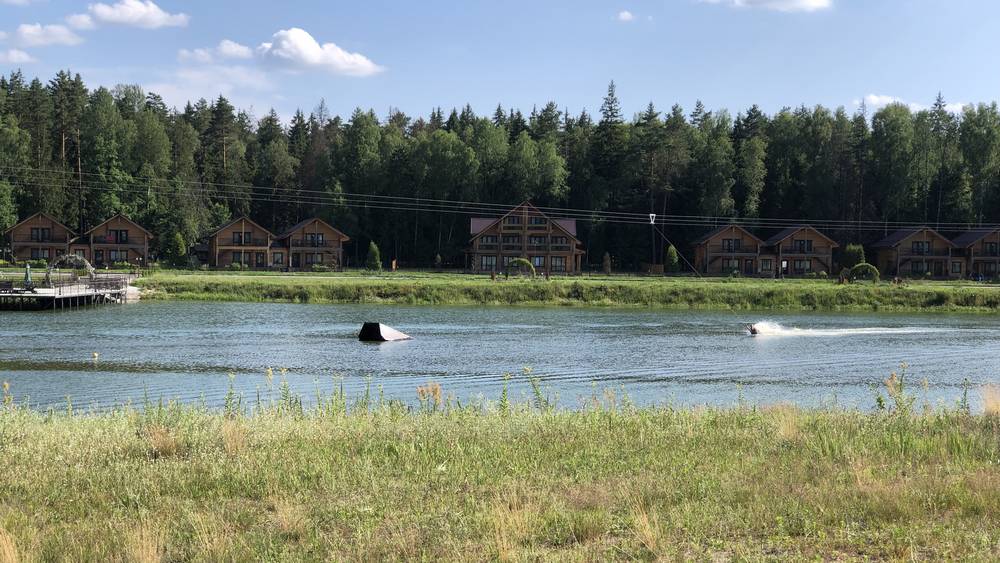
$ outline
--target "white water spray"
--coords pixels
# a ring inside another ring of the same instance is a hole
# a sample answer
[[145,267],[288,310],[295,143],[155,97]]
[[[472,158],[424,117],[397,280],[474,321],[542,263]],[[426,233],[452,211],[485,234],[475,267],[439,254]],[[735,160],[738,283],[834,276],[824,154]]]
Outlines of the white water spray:
[[808,328],[786,327],[778,323],[770,321],[761,321],[753,324],[758,336],[765,337],[833,337],[867,335],[918,334],[925,333],[944,332],[948,330],[928,327],[870,327],[848,328],[822,328],[818,329]]

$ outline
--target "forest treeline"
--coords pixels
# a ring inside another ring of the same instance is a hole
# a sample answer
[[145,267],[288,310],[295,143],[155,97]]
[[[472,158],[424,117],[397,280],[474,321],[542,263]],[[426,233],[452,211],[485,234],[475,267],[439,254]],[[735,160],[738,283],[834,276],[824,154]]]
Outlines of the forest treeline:
[[[89,89],[78,74],[62,71],[46,83],[15,72],[0,79],[0,230],[37,211],[49,212],[73,228],[87,228],[120,211],[154,231],[160,257],[181,262],[190,246],[229,218],[245,213],[274,231],[317,214],[353,237],[352,263],[359,263],[371,239],[402,265],[430,265],[439,253],[448,264],[460,265],[469,236],[469,215],[355,206],[351,193],[514,205],[527,198],[539,205],[577,209],[731,218],[770,218],[851,222],[827,233],[844,242],[870,242],[884,234],[872,228],[875,222],[980,223],[1000,217],[1000,112],[995,103],[966,106],[960,114],[951,113],[940,95],[932,108],[915,112],[903,104],[891,104],[872,112],[801,106],[766,115],[756,105],[734,115],[697,104],[689,112],[677,105],[662,111],[651,103],[644,111],[627,119],[611,83],[597,114],[568,114],[552,101],[527,113],[498,106],[491,115],[478,115],[468,106],[447,111],[435,107],[426,118],[356,109],[349,117],[331,115],[322,101],[309,115],[299,110],[284,124],[273,110],[259,118],[235,107],[225,98],[189,102],[181,109],[168,108],[160,96],[134,85]],[[663,255],[663,243],[645,227],[604,221],[580,221],[579,232],[592,265],[608,252],[620,267],[629,268]],[[681,246],[710,227],[690,224],[667,227],[666,234]]]

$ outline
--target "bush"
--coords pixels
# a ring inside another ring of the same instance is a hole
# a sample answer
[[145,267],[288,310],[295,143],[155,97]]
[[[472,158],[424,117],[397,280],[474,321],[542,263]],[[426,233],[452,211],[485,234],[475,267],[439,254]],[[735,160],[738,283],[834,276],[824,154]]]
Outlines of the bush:
[[329,266],[322,264],[314,264],[310,267],[312,272],[329,272],[332,270]]
[[846,268],[850,269],[859,264],[866,263],[864,248],[858,244],[848,244],[844,250],[841,259],[842,266]]
[[127,262],[120,261],[118,262],[114,262],[111,266],[111,268],[116,269],[129,269],[133,266],[131,264]]
[[850,271],[850,278],[853,280],[870,280],[874,282],[878,282],[880,278],[880,274],[877,268],[874,266],[865,262],[863,262],[854,266]]
[[48,268],[48,261],[44,259],[37,259],[35,260],[29,260],[24,263],[33,268]]
[[435,269],[439,270],[442,268],[443,260],[440,254],[436,254],[434,260],[434,265]]
[[602,259],[602,270],[605,275],[610,275],[612,268],[612,261],[609,253],[605,252]]
[[378,246],[374,241],[371,241],[369,245],[366,261],[366,270],[373,271],[382,272],[382,265],[380,253]]
[[517,258],[510,261],[507,267],[508,274],[514,271],[516,272],[528,272],[531,277],[535,277],[536,273],[535,267],[525,258]]
[[245,268],[244,267],[241,263],[239,263],[233,262],[235,263],[230,263],[226,268],[227,270],[232,271],[241,271]]
[[675,247],[671,243],[667,248],[664,262],[666,271],[670,273],[676,273],[680,271],[679,255]]

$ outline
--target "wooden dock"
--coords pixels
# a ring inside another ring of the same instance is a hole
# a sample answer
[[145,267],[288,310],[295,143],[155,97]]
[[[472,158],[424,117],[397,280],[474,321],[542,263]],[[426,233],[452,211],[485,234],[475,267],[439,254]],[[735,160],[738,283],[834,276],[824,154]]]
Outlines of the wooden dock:
[[107,274],[109,275],[97,275],[92,278],[66,279],[55,280],[38,285],[30,286],[18,281],[0,281],[0,310],[59,310],[90,306],[125,303],[129,284],[135,276],[127,275]]

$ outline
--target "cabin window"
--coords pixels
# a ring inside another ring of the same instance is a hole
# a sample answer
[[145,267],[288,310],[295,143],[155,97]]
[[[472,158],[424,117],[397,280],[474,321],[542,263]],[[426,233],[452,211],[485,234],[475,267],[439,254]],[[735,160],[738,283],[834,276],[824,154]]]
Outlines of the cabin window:
[[521,215],[511,215],[504,218],[504,223],[508,225],[521,225]]
[[323,256],[322,253],[307,253],[305,256],[305,261],[307,265],[317,264],[321,264],[323,260],[322,259]]
[[264,267],[266,264],[266,254],[262,252],[256,252],[256,258],[255,263],[257,267]]
[[568,238],[564,236],[554,236],[550,239],[552,244],[563,245],[567,245],[568,243]]
[[128,244],[128,231],[123,229],[121,230],[109,230],[110,237],[113,242],[117,244]]
[[951,270],[953,274],[961,274],[962,272],[962,263],[959,261],[953,261]]
[[529,224],[532,225],[545,225],[547,220],[543,217],[537,216],[533,216],[529,218]]
[[518,257],[515,256],[504,256],[502,257],[502,261],[501,263],[504,268],[507,268],[512,261]]
[[50,256],[49,249],[45,248],[32,248],[31,251],[31,260],[48,259]]
[[280,266],[284,264],[284,256],[283,252],[276,252],[271,256],[273,256],[272,261],[273,265]]
[[532,265],[537,268],[542,268],[545,264],[545,260],[544,256],[532,256],[531,261]]
[[83,258],[85,258],[85,251],[83,250],[75,250],[74,254],[78,257]]
[[127,260],[128,255],[127,251],[110,250],[108,253],[109,257],[109,261],[112,263],[128,261]]
[[811,260],[794,260],[794,268],[797,273],[806,273],[811,271]]
[[495,235],[485,235],[480,238],[480,244],[497,244],[499,238]]
[[722,239],[722,247],[724,252],[739,252],[741,249],[742,239]]
[[931,247],[931,241],[912,241],[912,250],[913,254],[920,255],[926,255],[930,253]]
[[927,268],[927,263],[923,261],[912,261],[911,264],[911,273],[915,275],[921,275],[928,271]]
[[813,240],[793,240],[793,249],[798,252],[803,253],[812,252],[813,248]]
[[528,244],[533,245],[544,245],[546,242],[546,236],[528,236]]
[[496,256],[481,256],[480,258],[481,262],[480,267],[481,270],[494,271],[496,270]]
[[990,256],[996,256],[999,254],[1000,246],[997,242],[985,242],[983,245],[983,254]]
[[95,250],[94,253],[94,259],[96,263],[102,263],[103,261],[103,250]]
[[566,272],[566,258],[561,256],[554,256],[550,258],[551,266],[551,270],[557,272]]
[[740,259],[725,259],[722,261],[723,269],[726,272],[738,271],[740,268]]
[[521,244],[521,239],[520,235],[504,235],[502,239],[504,244]]
[[990,263],[983,264],[985,273],[994,275],[997,274],[998,269],[998,265],[995,261]]
[[760,263],[761,265],[761,271],[768,272],[772,271],[773,267],[773,263],[771,259],[761,259]]
[[31,228],[31,242],[46,242],[51,240],[51,228]]

